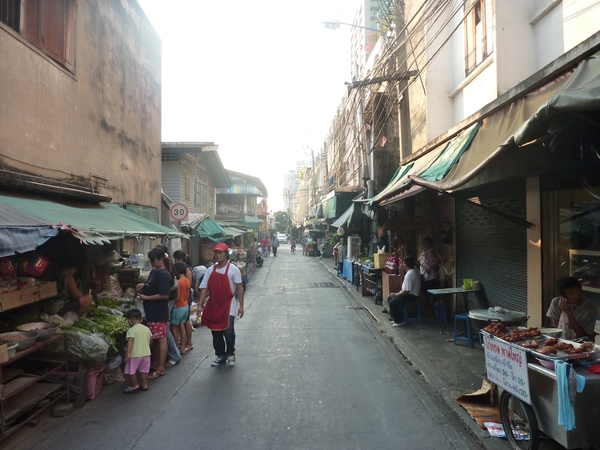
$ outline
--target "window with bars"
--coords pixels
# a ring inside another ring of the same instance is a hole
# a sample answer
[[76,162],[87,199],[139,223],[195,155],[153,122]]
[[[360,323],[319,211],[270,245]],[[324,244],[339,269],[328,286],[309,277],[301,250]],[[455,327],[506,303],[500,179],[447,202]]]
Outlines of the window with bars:
[[468,75],[488,57],[490,56],[493,50],[492,37],[492,30],[493,0],[471,0],[466,3],[466,12],[464,25],[465,35],[465,74]]
[[178,161],[180,160],[180,156],[178,153],[166,152],[163,151],[162,154],[161,160],[164,161]]
[[20,34],[33,45],[68,69],[73,71],[75,64],[75,43],[74,39],[76,7],[76,0],[0,0],[0,21]]

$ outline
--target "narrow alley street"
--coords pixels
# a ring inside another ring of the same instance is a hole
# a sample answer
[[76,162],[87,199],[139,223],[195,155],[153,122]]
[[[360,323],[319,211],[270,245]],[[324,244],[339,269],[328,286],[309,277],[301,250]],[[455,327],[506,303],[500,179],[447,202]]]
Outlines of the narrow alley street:
[[266,258],[264,266],[253,273],[246,294],[246,316],[236,322],[237,344],[237,363],[235,367],[210,367],[213,356],[209,331],[203,328],[194,333],[194,349],[164,376],[151,383],[149,391],[131,396],[122,395],[123,384],[106,386],[99,397],[65,418],[44,417],[36,427],[22,430],[3,444],[14,450],[30,448],[45,450],[68,448],[105,449],[215,448],[278,449],[378,449],[405,448],[424,449],[479,448],[450,412],[406,366],[371,326],[368,312],[358,308],[342,283],[330,275],[316,259],[290,253],[289,246],[283,245],[277,257]]

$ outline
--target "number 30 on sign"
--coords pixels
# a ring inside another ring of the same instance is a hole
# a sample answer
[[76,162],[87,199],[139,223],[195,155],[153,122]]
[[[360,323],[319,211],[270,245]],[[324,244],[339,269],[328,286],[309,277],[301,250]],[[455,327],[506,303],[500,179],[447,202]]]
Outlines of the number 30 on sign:
[[188,209],[186,205],[179,203],[175,203],[177,204],[173,204],[170,208],[170,214],[171,218],[175,221],[182,221],[188,218]]

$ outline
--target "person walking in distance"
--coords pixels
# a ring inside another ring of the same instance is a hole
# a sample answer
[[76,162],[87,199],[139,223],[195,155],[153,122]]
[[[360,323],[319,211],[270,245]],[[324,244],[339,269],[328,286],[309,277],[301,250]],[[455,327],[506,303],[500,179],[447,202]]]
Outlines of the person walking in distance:
[[211,364],[214,368],[225,362],[230,366],[235,366],[235,337],[234,324],[236,315],[241,319],[244,314],[244,292],[240,270],[228,262],[229,248],[224,243],[217,243],[214,248],[214,256],[215,264],[208,269],[200,285],[200,309],[202,316],[202,324],[212,331],[213,342],[216,358]]
[[272,238],[272,242],[271,244],[274,258],[275,257],[277,256],[277,251],[279,246],[279,242],[277,237],[275,234]]

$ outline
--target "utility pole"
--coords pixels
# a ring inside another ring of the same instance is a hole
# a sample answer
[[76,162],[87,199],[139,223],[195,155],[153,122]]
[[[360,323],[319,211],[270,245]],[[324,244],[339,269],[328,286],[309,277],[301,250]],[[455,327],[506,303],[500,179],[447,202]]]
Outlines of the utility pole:
[[[410,117],[408,81],[408,77],[405,76],[400,78],[397,87],[397,98],[399,99],[398,110],[400,145],[400,161],[408,157],[412,152],[411,126]],[[405,28],[406,24],[405,17],[406,6],[404,0],[394,0],[394,13],[396,24],[397,40],[400,44],[396,53],[396,74],[402,75],[407,73],[407,44],[406,40],[407,34]]]

